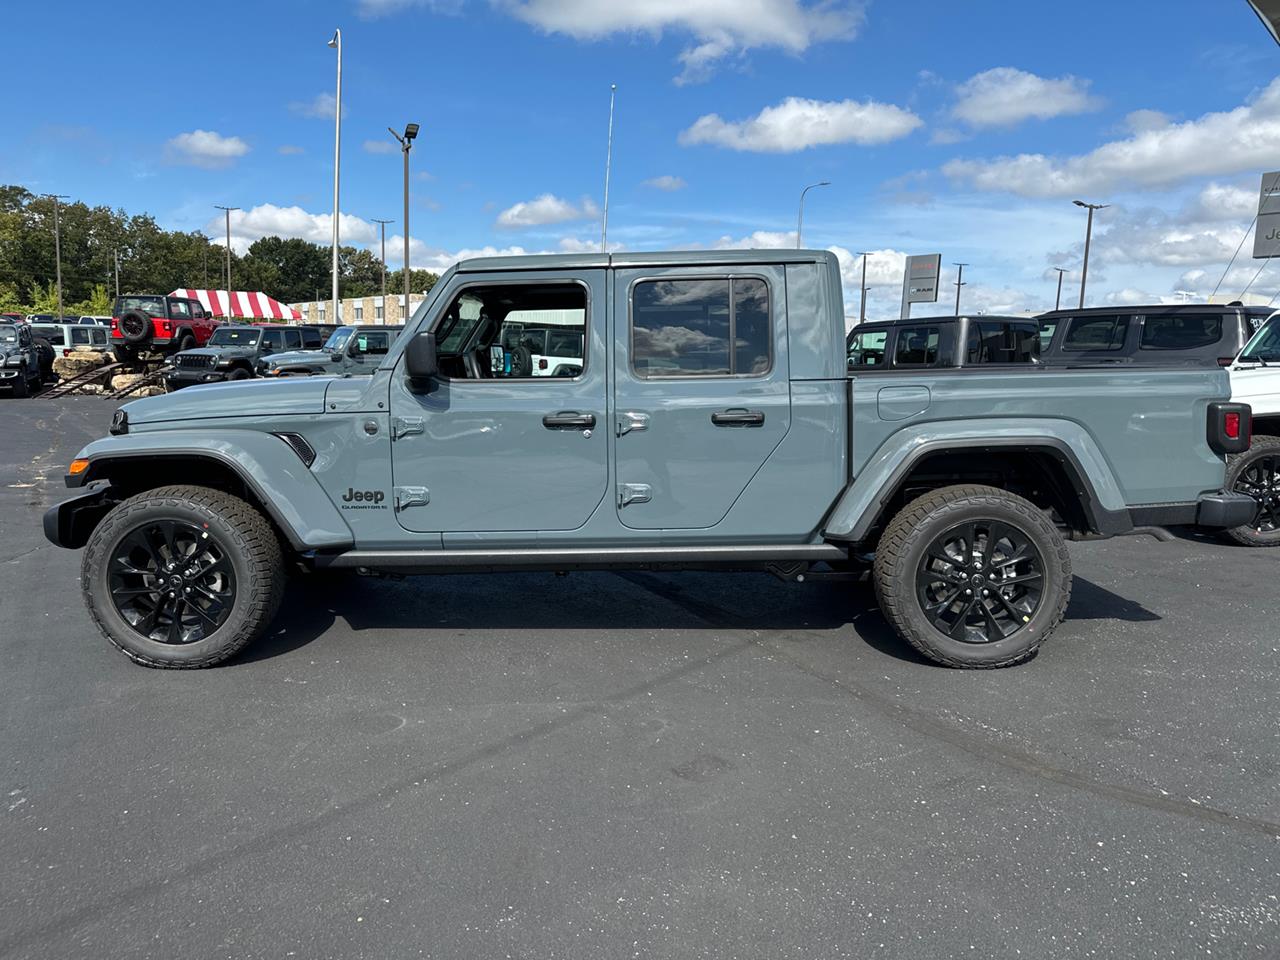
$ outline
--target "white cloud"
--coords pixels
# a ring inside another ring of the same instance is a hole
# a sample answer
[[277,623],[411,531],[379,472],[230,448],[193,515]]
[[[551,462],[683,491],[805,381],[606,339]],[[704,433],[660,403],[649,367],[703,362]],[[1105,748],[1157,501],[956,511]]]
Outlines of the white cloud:
[[[313,119],[325,119],[332,120],[335,116],[336,98],[334,94],[325,92],[319,94],[307,101],[297,101],[289,103],[289,109],[296,114]],[[344,106],[343,115],[346,116],[346,110]]]
[[282,155],[300,155],[306,152],[302,146],[287,144],[277,147],[277,152]]
[[791,97],[774,106],[767,107],[754,117],[729,123],[716,114],[704,115],[678,137],[682,145],[710,144],[742,151],[789,153],[817,146],[852,142],[861,145],[881,144],[904,137],[923,124],[914,113],[896,106],[872,101],[861,102],[850,100],[827,102]]
[[[755,48],[774,47],[797,55],[816,42],[852,39],[863,20],[862,4],[856,0],[821,0],[807,4],[797,0],[554,0],[495,0],[497,6],[519,19],[549,33],[561,33],[580,40],[597,40],[616,34],[647,34],[657,39],[665,30],[691,35],[694,42],[679,55],[684,68],[676,83],[698,82],[706,78],[723,57]],[[381,3],[402,3],[406,0],[372,0]]]
[[382,155],[398,153],[401,148],[394,142],[390,140],[372,139],[363,141],[362,148],[367,153],[378,155]]
[[[242,255],[251,243],[264,236],[295,237],[324,245],[331,243],[332,218],[330,214],[312,214],[297,206],[281,207],[271,204],[263,204],[247,210],[231,211],[232,248]],[[355,216],[343,213],[340,217],[340,243],[344,245],[372,244],[378,237],[375,225]],[[217,243],[224,243],[226,221],[222,215],[209,221],[203,231]]]
[[1029,197],[1066,197],[1077,194],[1095,194],[1127,187],[1164,187],[1198,176],[1224,176],[1247,170],[1270,169],[1280,151],[1280,79],[1275,79],[1254,100],[1229,111],[1209,113],[1193,120],[1144,128],[1125,139],[1107,143],[1086,154],[1063,158],[1030,153],[987,160],[957,159],[946,164],[942,171],[955,180],[965,182],[980,190],[1009,192]]
[[174,162],[209,168],[225,167],[238,158],[248,153],[250,149],[245,141],[235,136],[224,136],[216,132],[199,129],[179,134],[169,140],[166,145],[166,154]]
[[588,219],[598,216],[598,210],[592,201],[586,199],[580,204],[575,204],[546,192],[533,200],[520,202],[501,212],[497,219],[497,226],[505,228],[521,228]]
[[991,127],[1012,126],[1030,118],[1043,119],[1064,115],[1076,114],[1098,109],[1102,102],[1087,93],[1088,82],[1071,76],[1050,79],[1010,67],[997,67],[975,75],[957,87],[957,101],[952,111],[955,117],[973,127]]
[[687,182],[682,178],[678,176],[668,175],[663,175],[643,181],[643,185],[666,192],[673,192],[678,191],[687,187]]
[[776,232],[758,230],[744,237],[736,238],[726,235],[719,238],[713,245],[713,249],[723,250],[732,249],[781,249],[794,248],[796,244],[796,235],[794,231]]

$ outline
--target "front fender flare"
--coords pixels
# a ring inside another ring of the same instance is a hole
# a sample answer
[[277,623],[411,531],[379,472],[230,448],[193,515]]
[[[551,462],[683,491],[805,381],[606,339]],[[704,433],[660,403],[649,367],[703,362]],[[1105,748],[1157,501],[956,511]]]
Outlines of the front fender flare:
[[[89,468],[74,478],[76,487],[110,475],[112,464],[130,461],[203,459],[214,461],[234,472],[254,495],[296,550],[350,548],[354,543],[354,535],[313,474],[283,440],[269,433],[238,429],[186,431],[180,429],[127,434],[95,440],[76,455],[90,461]],[[192,470],[191,482],[199,484],[199,468]]]
[[823,533],[826,539],[855,542],[865,540],[899,485],[917,463],[931,454],[952,450],[1016,450],[1051,453],[1065,465],[1093,530],[1102,534],[1120,534],[1133,527],[1115,474],[1095,440],[1084,427],[1073,421],[1048,418],[995,418],[979,420],[936,422],[905,427],[887,438],[844,492],[829,515]]

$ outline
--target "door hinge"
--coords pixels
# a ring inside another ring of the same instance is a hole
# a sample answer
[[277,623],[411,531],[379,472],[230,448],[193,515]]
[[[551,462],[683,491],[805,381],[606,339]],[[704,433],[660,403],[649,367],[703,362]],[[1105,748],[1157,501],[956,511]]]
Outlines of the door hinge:
[[628,411],[619,413],[616,428],[616,436],[621,437],[632,431],[644,431],[648,429],[650,419],[648,414]]
[[631,504],[649,502],[652,498],[652,489],[650,484],[624,483],[618,486],[618,504],[620,508],[625,507]]
[[410,418],[394,417],[392,421],[392,439],[396,440],[413,435],[423,434],[425,430],[424,419],[419,417]]
[[394,488],[394,504],[397,512],[416,506],[423,506],[429,504],[429,491],[427,487],[411,486]]

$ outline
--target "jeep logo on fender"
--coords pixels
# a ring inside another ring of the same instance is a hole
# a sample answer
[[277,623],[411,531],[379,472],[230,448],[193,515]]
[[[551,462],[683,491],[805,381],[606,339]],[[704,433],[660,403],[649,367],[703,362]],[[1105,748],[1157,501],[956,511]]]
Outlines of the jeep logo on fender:
[[382,504],[386,497],[384,492],[379,490],[369,490],[363,491],[350,488],[341,498],[344,503],[358,503],[366,506],[355,508],[344,507],[344,509],[355,509],[377,507]]

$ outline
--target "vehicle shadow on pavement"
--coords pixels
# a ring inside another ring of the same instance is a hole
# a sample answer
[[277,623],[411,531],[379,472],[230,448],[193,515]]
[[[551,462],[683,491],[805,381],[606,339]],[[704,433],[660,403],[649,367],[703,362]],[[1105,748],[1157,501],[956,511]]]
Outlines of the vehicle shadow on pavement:
[[1065,620],[1117,620],[1127,622],[1151,622],[1163,619],[1160,615],[1135,602],[1117,594],[1076,574],[1073,580],[1072,595],[1065,614]]

